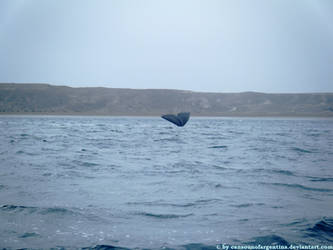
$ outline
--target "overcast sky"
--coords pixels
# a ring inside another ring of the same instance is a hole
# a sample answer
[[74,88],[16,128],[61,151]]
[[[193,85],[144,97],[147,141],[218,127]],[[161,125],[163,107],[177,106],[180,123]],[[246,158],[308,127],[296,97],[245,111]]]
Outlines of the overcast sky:
[[169,88],[199,91],[224,92],[258,91],[263,92],[333,92],[333,0],[327,0],[215,0],[150,0],[115,0],[0,0],[0,82],[32,82],[74,86],[97,86],[135,88]]

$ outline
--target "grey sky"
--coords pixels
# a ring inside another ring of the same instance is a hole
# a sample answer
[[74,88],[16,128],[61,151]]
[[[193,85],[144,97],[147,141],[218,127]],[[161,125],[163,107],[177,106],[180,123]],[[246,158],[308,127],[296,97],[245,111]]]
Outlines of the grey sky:
[[141,0],[96,1],[70,0],[0,0],[0,82],[44,82],[55,84],[75,86],[99,86],[133,88],[167,88],[222,92],[256,91],[265,92],[333,92],[333,0],[245,0],[241,1],[187,0]]

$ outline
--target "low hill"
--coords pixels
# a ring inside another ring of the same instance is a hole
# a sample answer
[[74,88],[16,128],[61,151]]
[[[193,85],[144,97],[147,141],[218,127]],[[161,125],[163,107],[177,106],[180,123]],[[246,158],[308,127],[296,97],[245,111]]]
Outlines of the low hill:
[[253,92],[233,93],[210,93],[163,89],[129,89],[92,87],[86,88],[74,88],[63,86],[56,86],[45,84],[12,84],[2,83],[0,86],[0,114],[66,114],[89,115],[149,115],[153,116],[168,113],[174,113],[182,111],[189,111],[192,115],[203,116],[306,116],[333,117],[333,93],[278,94],[269,94]]

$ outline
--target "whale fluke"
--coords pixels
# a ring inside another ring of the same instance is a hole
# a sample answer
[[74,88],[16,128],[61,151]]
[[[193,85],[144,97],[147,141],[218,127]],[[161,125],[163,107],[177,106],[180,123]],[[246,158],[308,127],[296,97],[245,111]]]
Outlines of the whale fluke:
[[190,112],[183,112],[179,113],[177,115],[171,114],[162,115],[161,117],[166,120],[180,127],[184,126],[188,121],[190,117]]

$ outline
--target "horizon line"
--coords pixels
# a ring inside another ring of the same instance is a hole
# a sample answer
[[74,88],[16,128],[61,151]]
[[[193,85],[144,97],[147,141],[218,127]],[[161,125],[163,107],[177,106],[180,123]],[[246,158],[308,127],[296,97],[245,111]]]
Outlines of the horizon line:
[[6,84],[27,85],[47,85],[55,87],[65,87],[77,89],[82,88],[99,88],[114,89],[135,90],[168,90],[173,91],[190,92],[194,93],[221,94],[235,94],[248,93],[269,94],[333,94],[333,90],[332,92],[315,92],[317,91],[311,92],[266,92],[251,90],[247,90],[236,92],[231,92],[209,91],[200,91],[183,89],[153,88],[139,88],[119,87],[97,86],[72,86],[68,84],[69,85],[44,82],[0,82],[0,84]]

